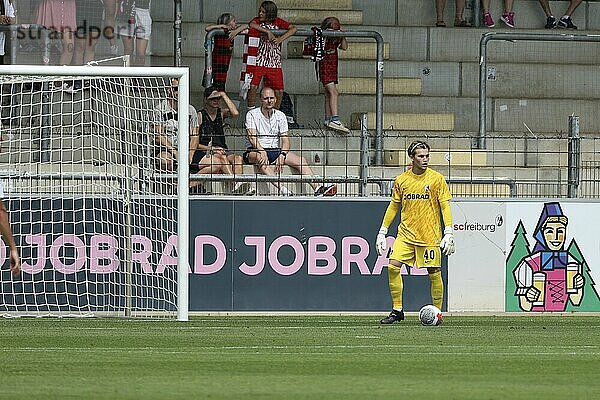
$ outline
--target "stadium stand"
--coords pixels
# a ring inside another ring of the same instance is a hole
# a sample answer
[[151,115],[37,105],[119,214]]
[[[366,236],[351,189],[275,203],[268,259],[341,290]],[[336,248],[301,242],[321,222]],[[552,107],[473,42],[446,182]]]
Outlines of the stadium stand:
[[[479,46],[481,35],[491,30],[480,28],[436,28],[434,3],[417,0],[329,0],[325,11],[320,1],[279,0],[278,4],[281,16],[303,29],[316,25],[327,15],[337,15],[348,30],[378,31],[384,38],[384,151],[399,153],[413,137],[427,137],[436,151],[472,154],[473,139],[478,130]],[[513,179],[535,182],[541,176],[559,180],[566,176],[566,132],[568,115],[574,114],[581,117],[581,138],[593,142],[600,129],[600,121],[596,118],[600,87],[595,78],[600,54],[597,43],[526,43],[504,42],[490,45],[488,57],[489,66],[487,124],[490,141],[483,161],[468,165],[444,165],[451,176],[507,176]],[[369,128],[374,128],[375,96],[375,43],[362,40],[350,40],[348,51],[340,53],[340,107],[342,120],[352,122],[353,132],[345,138],[332,134],[321,127],[322,89],[315,78],[313,63],[301,57],[301,37],[293,37],[283,48],[286,90],[291,96],[296,112],[296,120],[305,128],[291,131],[293,143],[323,175],[354,175],[360,163],[360,132],[356,131],[358,115],[367,112]],[[226,0],[204,0],[183,3],[183,63],[190,67],[192,78],[192,104],[201,104],[205,26],[223,12],[234,10],[239,21],[247,22],[255,15],[257,2]],[[154,1],[152,5],[153,25],[150,65],[173,65],[173,5],[168,1]],[[523,0],[515,3],[516,29],[510,32],[563,33],[544,29],[545,18],[537,0]],[[572,16],[580,28],[577,33],[594,33],[600,30],[600,1],[585,1]],[[243,41],[237,37],[226,89],[236,99]],[[233,151],[243,150],[243,117],[232,123]],[[396,175],[397,167],[384,166],[370,168],[370,173],[383,177]],[[466,18],[477,24],[472,1],[467,1]],[[445,20],[451,21],[454,14],[454,2],[447,3]],[[583,161],[598,162],[594,151],[583,153]],[[492,14],[501,15],[502,2],[492,2]],[[23,16],[30,1],[22,0],[18,3]],[[107,51],[103,42],[98,52]],[[558,3],[553,9],[564,9]]]

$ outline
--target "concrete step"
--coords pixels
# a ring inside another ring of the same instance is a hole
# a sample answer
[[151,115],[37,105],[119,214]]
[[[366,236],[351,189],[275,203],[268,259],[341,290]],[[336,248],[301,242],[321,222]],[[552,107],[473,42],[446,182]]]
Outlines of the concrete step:
[[334,15],[338,16],[342,25],[362,25],[363,21],[363,16],[362,11],[349,9],[341,10],[331,10],[328,5],[321,5],[319,9],[294,9],[278,8],[278,17],[279,17],[294,24],[307,24],[320,25],[323,20],[328,17]]
[[[454,114],[450,113],[384,113],[383,118],[383,125],[387,127],[392,127],[396,130],[417,131],[449,131],[454,130]],[[352,129],[360,129],[360,120],[362,113],[353,113],[351,116],[351,125]],[[367,129],[375,129],[376,118],[374,112],[367,112]]]
[[[533,132],[566,132],[569,114],[578,115],[585,124],[580,124],[580,132],[600,132],[600,120],[596,119],[598,101],[570,99],[508,99],[501,98],[488,100],[487,117],[487,130],[524,134],[528,131],[522,123],[526,123]],[[446,114],[454,114],[454,129],[458,131],[477,132],[479,128],[478,98],[457,97],[391,96],[384,96],[384,111],[390,113],[423,114],[429,113]],[[343,121],[353,127],[359,127],[355,124],[349,124],[352,113],[373,112],[376,106],[374,96],[345,95],[339,98],[339,114]],[[298,122],[302,124],[311,124],[322,119],[322,99],[308,95],[292,96],[296,109]],[[369,118],[369,126],[374,126],[374,113]],[[395,129],[392,125],[384,122],[384,129]],[[432,129],[422,126],[421,130],[438,130],[438,128]]]
[[[442,29],[429,26],[408,27],[404,26],[363,25],[346,30],[376,31],[383,37],[385,42],[390,44],[389,51],[386,55],[390,60],[444,62],[450,61],[461,62],[479,62],[479,45],[482,34],[490,33],[489,29],[468,28],[450,28]],[[491,41],[488,48],[488,56],[491,62],[502,63],[509,63],[517,60],[522,63],[565,64],[578,64],[597,65],[600,57],[595,51],[595,42],[581,42],[521,41],[517,42]],[[163,36],[156,39],[153,43],[153,55],[172,56],[172,24],[163,23],[164,27],[158,24],[157,30],[163,30]],[[186,27],[186,38],[188,43],[203,43],[206,32],[204,30],[205,24],[198,23],[197,26]],[[203,46],[184,46],[184,55],[188,56],[203,57]],[[236,38],[234,53],[242,55],[243,38]],[[519,33],[550,33],[546,30],[525,30],[513,30]],[[302,42],[302,37],[292,37],[289,42]],[[360,41],[355,38],[349,38],[350,42]],[[374,46],[374,40],[366,40]],[[340,50],[340,56],[345,57],[344,52]],[[284,45],[284,57],[287,52]],[[560,30],[553,33],[560,34]]]
[[[516,29],[507,28],[500,20],[504,7],[503,2],[491,2],[490,10],[496,22],[496,27],[491,30],[519,31],[523,29],[543,29],[546,21],[545,16],[537,0],[522,0],[515,3],[513,7]],[[403,12],[398,14],[398,26],[433,26],[435,22],[435,11],[433,3],[424,3],[418,0],[405,0],[400,8]],[[578,7],[573,16],[580,30],[587,28],[587,22],[593,22],[594,18],[585,11],[587,6],[595,8],[597,2],[589,1]],[[447,27],[452,27],[455,13],[455,2],[446,2],[444,17]],[[567,8],[569,1],[551,1],[550,4],[555,16],[562,16]],[[467,1],[464,17],[473,23],[481,19],[481,15],[475,16],[472,9],[472,3]],[[595,25],[597,30],[597,24],[591,24],[589,28]],[[480,20],[479,25],[484,26]],[[364,23],[370,23],[368,19]]]
[[[600,85],[593,83],[600,80],[600,72],[596,65],[575,65],[552,62],[540,63],[519,63],[514,62],[490,62],[488,66],[495,69],[496,79],[487,81],[488,96],[507,98],[556,98],[589,99],[600,99]],[[422,94],[426,96],[477,97],[479,92],[479,64],[475,62],[454,61],[450,62],[416,61],[406,61],[386,60],[384,64],[384,78],[404,77],[421,79]],[[308,60],[299,58],[291,58],[283,60],[283,67],[286,91],[292,94],[318,94],[320,89],[314,70],[314,64]],[[350,60],[340,59],[338,68],[340,78],[349,78],[362,77],[375,78],[374,62],[367,60]],[[241,62],[235,57],[231,63],[226,89],[234,98],[239,91],[239,81]],[[204,59],[186,59],[193,76],[202,75]],[[200,79],[192,79],[193,96],[198,96],[197,92],[203,90]],[[161,65],[172,65],[172,58],[154,58]],[[384,95],[390,93],[384,89]]]
[[[405,0],[398,2],[386,0],[335,0],[326,2],[326,7],[331,10],[340,10],[349,9],[364,10],[363,23],[369,25],[428,26],[433,26],[435,22],[434,2],[424,2],[420,0]],[[227,0],[204,0],[199,2],[195,1],[182,2],[183,11],[182,16],[184,21],[202,21],[214,23],[219,15],[224,12],[234,10],[235,14],[239,21],[247,22],[257,14],[258,5],[251,1]],[[543,29],[545,22],[545,17],[537,0],[522,0],[514,3],[517,29]],[[585,1],[573,14],[574,20],[579,29],[600,29],[600,22],[596,17],[598,13],[598,3],[594,1]],[[151,11],[154,22],[172,22],[173,16],[173,6],[170,2],[160,1],[153,1]],[[318,9],[324,7],[324,2],[319,0],[285,0],[277,1],[278,9]],[[556,15],[561,16],[567,8],[569,1],[551,1],[552,12]],[[445,21],[450,28],[454,19],[455,3],[448,1],[445,8]],[[496,30],[504,28],[498,19],[503,10],[503,3],[491,2],[491,11],[498,23]],[[467,1],[467,7],[464,14],[465,18],[470,20],[474,18],[471,2]],[[19,4],[19,13],[30,15],[27,7],[29,2],[22,0]]]
[[[476,167],[483,166],[487,166],[488,153],[484,150],[462,150],[441,151],[432,149],[430,152],[429,166],[471,166]],[[384,150],[384,163],[388,166],[404,166],[409,165],[411,161],[405,149],[395,150]]]
[[[421,95],[422,87],[422,80],[419,78],[399,77],[397,78],[384,78],[383,83],[383,91],[385,95]],[[339,77],[337,87],[340,94],[351,94],[374,95],[376,94],[376,78],[344,77]],[[321,92],[325,91],[321,88]]]
[[[348,41],[348,47],[346,51],[342,50],[338,51],[338,56],[340,60],[376,60],[377,50],[377,46],[375,42],[356,41],[350,38]],[[287,58],[293,59],[294,58],[303,58],[310,59],[302,54],[303,48],[303,42],[290,40],[287,44]],[[389,59],[390,43],[384,42],[384,54],[383,56],[384,60]]]
[[[561,169],[554,167],[542,168],[520,167],[492,167],[446,166],[436,166],[431,168],[444,175],[446,179],[459,178],[471,178],[475,179],[480,178],[507,178],[529,182],[534,182],[537,180],[541,182],[557,182],[560,176],[566,177],[566,167]],[[370,177],[379,177],[391,179],[405,171],[405,167],[371,166],[368,169]]]

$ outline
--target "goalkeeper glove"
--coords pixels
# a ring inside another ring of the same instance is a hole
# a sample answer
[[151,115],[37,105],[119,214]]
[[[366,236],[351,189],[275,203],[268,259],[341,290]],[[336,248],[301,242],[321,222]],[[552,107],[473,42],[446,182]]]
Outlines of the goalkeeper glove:
[[384,254],[386,250],[387,246],[386,239],[386,235],[388,230],[386,227],[382,226],[380,229],[376,239],[376,248],[377,252],[380,256]]
[[444,230],[444,235],[440,243],[440,247],[443,253],[447,256],[448,256],[452,255],[455,251],[455,245],[452,227],[451,226],[447,226]]

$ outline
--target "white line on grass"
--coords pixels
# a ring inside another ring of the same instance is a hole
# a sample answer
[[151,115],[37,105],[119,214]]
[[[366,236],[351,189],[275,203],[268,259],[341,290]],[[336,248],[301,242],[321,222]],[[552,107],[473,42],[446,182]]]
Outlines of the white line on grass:
[[[155,348],[133,349],[100,349],[94,348],[84,349],[80,348],[76,349],[63,348],[49,349],[10,349],[0,350],[4,352],[54,353],[97,353],[110,354],[117,353],[121,354],[126,353],[131,354],[136,353],[140,353],[144,355],[153,354],[160,354],[173,355],[180,354],[195,355],[202,354],[202,350],[225,350],[216,348],[199,347],[192,350],[178,351]],[[468,356],[478,355],[485,356],[507,357],[518,356],[599,356],[600,352],[596,351],[590,352],[591,351],[577,352],[572,351],[566,352],[558,352],[547,351],[537,352],[527,351],[509,352],[497,351],[491,352],[466,350],[464,351],[423,351],[421,350],[417,352],[413,351],[397,351],[393,354],[400,355],[445,355]],[[360,348],[364,351],[349,353],[344,353],[329,351],[313,351],[309,352],[277,351],[286,349],[279,349],[260,347],[252,351],[240,351],[236,349],[236,353],[229,353],[237,356],[262,354],[267,355],[337,355],[341,354],[356,355],[362,354],[369,355],[389,355],[389,352],[375,352],[367,348]]]
[[[600,354],[600,345],[576,345],[552,346],[555,351],[530,351],[534,349],[546,350],[548,346],[540,345],[512,345],[500,346],[501,349],[506,349],[506,351],[499,351],[497,347],[495,352],[478,351],[477,348],[488,348],[488,345],[440,345],[438,350],[431,350],[434,346],[426,344],[366,344],[362,345],[275,345],[267,346],[263,345],[247,346],[195,346],[191,349],[199,351],[223,351],[232,350],[236,351],[243,350],[262,351],[279,350],[342,349],[412,349],[429,351],[433,354],[515,354],[535,354],[539,355],[564,354],[591,354],[595,355]],[[99,347],[50,347],[46,348],[23,347],[19,348],[0,348],[0,352],[8,353],[13,352],[103,352],[107,353],[118,352],[141,352],[150,351],[158,353],[178,354],[190,352],[189,350],[183,351],[166,350],[158,347],[133,347],[129,348]],[[449,351],[446,349],[465,350],[465,351]],[[562,348],[565,351],[557,351]]]

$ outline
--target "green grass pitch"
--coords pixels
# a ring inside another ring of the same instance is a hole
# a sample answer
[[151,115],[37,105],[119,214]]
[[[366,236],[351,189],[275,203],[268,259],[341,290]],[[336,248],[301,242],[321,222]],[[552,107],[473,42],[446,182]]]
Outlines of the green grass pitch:
[[381,327],[376,316],[256,316],[194,317],[189,322],[112,319],[0,319],[0,399],[48,399],[356,399],[495,399],[596,398],[600,392],[600,319],[596,316],[479,316],[447,315],[440,327],[422,327],[413,313],[401,324]]

